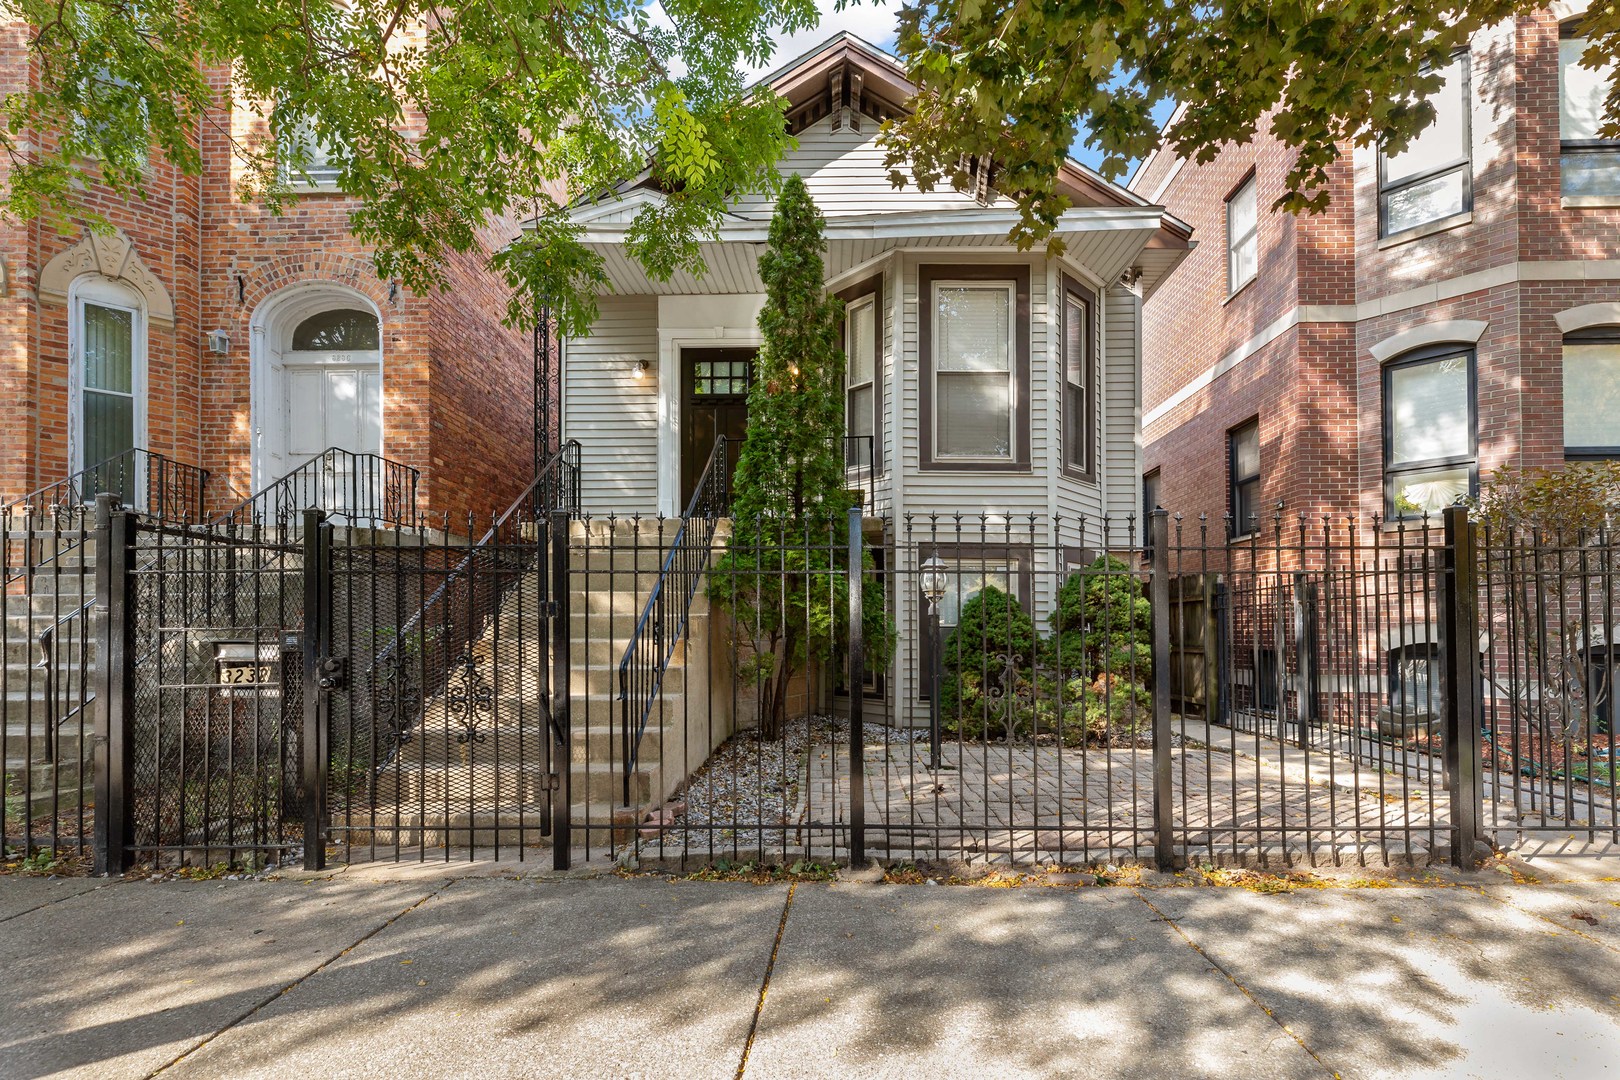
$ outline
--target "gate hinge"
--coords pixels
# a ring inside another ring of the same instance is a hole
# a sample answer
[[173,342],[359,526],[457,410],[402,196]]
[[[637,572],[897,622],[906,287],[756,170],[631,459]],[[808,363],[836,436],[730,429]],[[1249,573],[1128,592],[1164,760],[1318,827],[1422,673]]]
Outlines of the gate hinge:
[[555,792],[561,790],[561,778],[559,773],[549,773],[547,776],[547,790]]

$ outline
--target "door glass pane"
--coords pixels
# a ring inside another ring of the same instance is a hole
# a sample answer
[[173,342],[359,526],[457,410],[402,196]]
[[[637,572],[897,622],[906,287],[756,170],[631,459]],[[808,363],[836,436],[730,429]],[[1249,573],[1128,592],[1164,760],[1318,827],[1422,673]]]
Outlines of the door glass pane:
[[86,302],[83,310],[85,388],[133,394],[133,313]]
[[1563,349],[1564,425],[1564,443],[1566,447],[1602,447],[1620,445],[1620,342],[1612,343],[1567,344]]
[[380,334],[378,320],[368,312],[355,309],[340,309],[319,313],[308,318],[298,325],[293,334],[292,347],[293,351],[374,350],[380,349]]
[[954,563],[944,559],[948,567],[946,591],[939,604],[941,626],[945,629],[953,628],[958,624],[961,608],[975,597],[988,585],[1015,596],[1017,585],[1013,568],[1006,562],[969,560]]
[[942,374],[937,377],[938,397],[937,438],[938,456],[1011,457],[1010,413],[1011,394],[1007,376],[1003,374],[990,375]]
[[1468,362],[1466,356],[1456,356],[1391,370],[1389,411],[1391,456],[1390,463],[1395,464],[1470,455],[1472,441],[1469,420]]

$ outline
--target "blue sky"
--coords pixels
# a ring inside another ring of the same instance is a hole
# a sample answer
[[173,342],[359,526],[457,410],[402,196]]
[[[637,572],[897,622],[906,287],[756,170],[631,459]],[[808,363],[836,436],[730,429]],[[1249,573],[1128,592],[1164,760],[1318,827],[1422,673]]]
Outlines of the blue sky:
[[[751,76],[772,70],[837,32],[847,30],[884,49],[893,51],[895,43],[895,20],[899,3],[875,3],[871,0],[852,5],[841,12],[835,10],[836,0],[817,0],[821,11],[821,24],[809,31],[780,37],[774,57],[764,68],[746,72]],[[1070,151],[1075,160],[1097,169],[1102,159],[1099,152],[1084,145],[1084,133]],[[1174,107],[1166,101],[1156,112],[1156,119],[1162,124]],[[1128,178],[1128,172],[1121,180]]]

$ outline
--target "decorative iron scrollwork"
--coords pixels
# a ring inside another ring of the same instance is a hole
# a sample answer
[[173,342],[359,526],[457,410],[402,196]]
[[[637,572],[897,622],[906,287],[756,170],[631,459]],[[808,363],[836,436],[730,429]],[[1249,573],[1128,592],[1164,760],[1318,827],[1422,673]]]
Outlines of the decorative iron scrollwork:
[[375,698],[378,714],[386,726],[383,738],[386,743],[395,746],[404,746],[412,740],[412,729],[421,710],[423,694],[413,677],[413,666],[408,657],[396,652],[386,658],[377,681]]
[[480,728],[492,715],[495,693],[481,666],[481,662],[464,652],[457,658],[455,671],[451,678],[446,699],[447,717],[463,729],[456,735],[458,744],[485,743],[485,732]]

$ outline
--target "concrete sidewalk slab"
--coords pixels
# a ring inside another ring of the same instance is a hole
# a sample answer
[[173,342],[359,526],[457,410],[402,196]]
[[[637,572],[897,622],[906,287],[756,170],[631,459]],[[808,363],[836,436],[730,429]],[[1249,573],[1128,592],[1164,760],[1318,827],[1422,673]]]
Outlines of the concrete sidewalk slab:
[[177,1076],[285,1077],[582,1077],[627,1076],[732,1077],[736,1072],[780,921],[786,886],[604,879],[584,882],[463,881],[455,884],[309,981],[265,1007],[172,1070]]
[[800,885],[795,897],[748,1065],[748,1075],[766,1077],[844,1076],[1287,1077],[1322,1075],[1321,1067],[1126,889],[987,889]]
[[[146,1076],[338,954],[433,891],[422,887],[379,886],[357,889],[331,883],[300,885],[253,882],[125,882],[26,913],[0,926],[0,1074],[14,1080],[60,1074],[106,1078]],[[10,895],[18,883],[0,880],[0,895]]]
[[1620,1075],[1620,986],[1613,953],[1588,937],[1561,931],[1523,910],[1470,888],[1313,891],[1263,896],[1235,889],[1190,888],[1144,891],[1144,895],[1335,1071],[1345,1077],[1596,1077]]
[[[1488,895],[1546,921],[1548,927],[1590,938],[1620,953],[1620,883],[1561,883],[1530,886],[1497,886],[1486,889]],[[1615,968],[1620,969],[1620,957],[1614,957]]]
[[109,882],[104,879],[92,878],[34,877],[9,874],[0,879],[0,923],[31,910],[107,886]]

